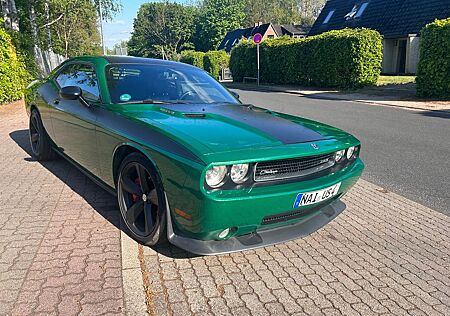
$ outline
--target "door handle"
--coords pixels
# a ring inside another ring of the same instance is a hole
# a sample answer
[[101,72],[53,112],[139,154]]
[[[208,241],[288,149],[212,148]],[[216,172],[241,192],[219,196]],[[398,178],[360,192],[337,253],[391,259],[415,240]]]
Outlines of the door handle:
[[59,105],[60,99],[55,99],[53,102],[53,104],[57,105],[58,103]]

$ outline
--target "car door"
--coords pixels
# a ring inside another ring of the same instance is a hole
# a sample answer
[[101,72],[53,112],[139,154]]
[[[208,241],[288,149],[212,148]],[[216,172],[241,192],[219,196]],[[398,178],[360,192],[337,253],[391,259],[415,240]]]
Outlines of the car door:
[[74,63],[66,66],[56,75],[55,80],[59,89],[69,86],[77,86],[81,88],[82,92],[82,96],[86,103],[79,100],[67,100],[57,97],[54,101],[54,110],[52,113],[52,123],[57,145],[64,153],[84,168],[93,174],[99,176],[98,156],[95,130],[100,101],[100,94],[98,86],[97,76],[93,66],[86,63]]

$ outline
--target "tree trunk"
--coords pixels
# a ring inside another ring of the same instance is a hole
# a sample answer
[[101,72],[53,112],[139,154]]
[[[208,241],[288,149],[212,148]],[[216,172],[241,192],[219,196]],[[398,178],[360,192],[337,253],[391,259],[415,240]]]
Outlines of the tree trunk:
[[16,7],[15,2],[15,0],[0,0],[2,14],[5,22],[4,23],[6,29],[15,31],[19,31],[19,21]]
[[46,26],[47,35],[48,41],[48,49],[51,50],[52,50],[52,42],[50,24],[49,26],[50,21],[50,17],[48,0],[46,0],[44,4],[46,20],[47,25]]

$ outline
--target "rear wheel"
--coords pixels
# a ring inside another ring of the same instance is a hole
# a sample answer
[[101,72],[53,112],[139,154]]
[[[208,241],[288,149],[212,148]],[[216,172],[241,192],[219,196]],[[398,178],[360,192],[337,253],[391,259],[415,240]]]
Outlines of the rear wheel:
[[29,133],[31,148],[31,152],[34,159],[41,161],[50,160],[55,159],[56,155],[52,148],[52,144],[45,130],[43,125],[38,110],[33,109],[30,116],[29,129]]
[[153,165],[141,153],[132,153],[125,158],[120,167],[117,184],[118,202],[123,220],[129,230],[130,234],[138,241],[147,245],[154,245],[160,241],[164,236],[165,229],[165,199],[161,181]]

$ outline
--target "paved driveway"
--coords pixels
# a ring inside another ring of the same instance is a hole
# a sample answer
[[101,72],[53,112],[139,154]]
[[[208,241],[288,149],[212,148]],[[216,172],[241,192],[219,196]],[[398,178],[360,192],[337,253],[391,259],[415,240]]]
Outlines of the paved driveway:
[[22,106],[10,106],[0,112],[0,315],[26,315],[30,314],[53,315],[76,315],[123,314],[130,311],[124,284],[135,284],[137,293],[145,291],[150,315],[230,314],[237,315],[360,315],[384,314],[399,315],[450,315],[450,218],[393,193],[386,192],[363,179],[344,199],[349,208],[330,225],[306,238],[267,248],[222,256],[196,257],[168,244],[155,248],[141,247],[141,266],[143,279],[123,272],[124,261],[138,257],[138,252],[124,252],[115,200],[63,160],[41,164],[30,159],[27,135],[27,119]]
[[185,258],[187,254],[171,246],[145,250],[146,265],[152,284],[155,315],[165,315],[167,310],[176,315],[207,313],[219,315],[339,315],[450,315],[450,218],[392,193],[377,192],[378,187],[363,180],[343,198],[349,207],[340,217],[320,231],[306,238],[267,248],[222,256]]
[[99,188],[66,162],[61,160],[41,164],[31,159],[27,130],[27,118],[23,106],[10,106],[0,111],[0,314],[25,315],[39,314],[46,315],[98,315],[102,313],[123,314],[123,299],[120,248],[120,230],[117,228],[119,221],[115,200]]

